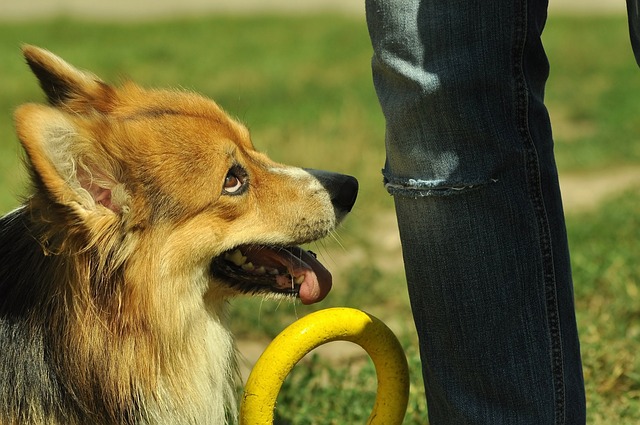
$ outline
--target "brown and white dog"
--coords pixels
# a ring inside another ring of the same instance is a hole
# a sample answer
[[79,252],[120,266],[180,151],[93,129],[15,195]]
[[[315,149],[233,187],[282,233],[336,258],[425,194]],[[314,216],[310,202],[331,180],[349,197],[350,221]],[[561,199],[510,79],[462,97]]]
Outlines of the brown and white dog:
[[21,207],[0,219],[0,424],[222,424],[235,421],[235,354],[232,337],[225,323],[227,299],[239,294],[298,296],[305,305],[323,300],[331,286],[331,276],[312,254],[297,246],[328,235],[352,207],[358,190],[355,178],[335,173],[301,169],[276,163],[254,149],[247,128],[229,117],[214,101],[185,91],[147,90],[129,82],[118,88],[73,67],[47,51],[26,45],[22,52],[48,98],[49,105],[25,104],[15,112],[15,125],[26,154],[34,191]]

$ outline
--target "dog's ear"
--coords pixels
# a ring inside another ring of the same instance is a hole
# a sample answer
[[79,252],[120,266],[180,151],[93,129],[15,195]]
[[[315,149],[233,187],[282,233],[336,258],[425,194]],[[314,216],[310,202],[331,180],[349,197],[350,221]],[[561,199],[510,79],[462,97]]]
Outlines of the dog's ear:
[[77,69],[49,51],[30,45],[26,45],[21,48],[25,58],[34,75],[38,78],[40,85],[47,97],[48,101],[52,106],[63,107],[72,112],[79,114],[85,113],[91,110],[96,110],[103,113],[107,113],[111,110],[114,100],[114,89],[92,74]]
[[110,161],[108,156],[94,140],[94,136],[82,122],[88,118],[72,115],[55,108],[42,105],[28,104],[18,108],[15,113],[15,123],[18,136],[26,152],[35,185],[56,203],[78,207],[86,212],[109,213],[119,213],[127,209],[128,199],[124,186],[119,182],[117,165]]

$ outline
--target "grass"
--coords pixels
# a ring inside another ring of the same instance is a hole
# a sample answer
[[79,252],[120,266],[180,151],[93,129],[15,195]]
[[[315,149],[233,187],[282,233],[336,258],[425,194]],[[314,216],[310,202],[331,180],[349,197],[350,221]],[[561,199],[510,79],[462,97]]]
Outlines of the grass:
[[640,325],[640,273],[637,260],[640,237],[640,196],[635,189],[613,200],[597,212],[572,218],[570,230],[578,318],[581,328],[584,373],[587,383],[587,395],[590,405],[591,423],[637,423],[640,418]]
[[626,164],[637,164],[640,160],[640,122],[637,118],[637,96],[640,91],[640,80],[629,42],[628,27],[623,17],[586,17],[577,18],[566,17],[550,19],[544,37],[544,42],[550,58],[551,74],[547,90],[547,105],[550,110],[556,143],[556,156],[561,171],[579,171],[602,168],[616,167]]
[[[181,86],[210,96],[250,126],[255,144],[277,160],[303,166],[329,169],[355,174],[362,184],[358,206],[339,234],[340,243],[330,240],[312,248],[334,272],[335,288],[328,300],[315,308],[257,300],[234,301],[234,329],[242,337],[270,339],[292,320],[316,309],[340,304],[365,309],[388,323],[401,338],[412,369],[412,394],[406,424],[424,424],[426,415],[419,363],[397,245],[384,243],[394,231],[392,200],[381,187],[380,169],[384,160],[384,126],[371,81],[369,64],[371,52],[364,21],[325,15],[305,17],[220,17],[138,24],[102,24],[63,20],[0,24],[0,161],[0,210],[6,211],[16,206],[25,186],[18,145],[12,129],[11,112],[20,103],[43,100],[18,51],[20,43],[30,43],[49,48],[81,67],[88,68],[112,83],[128,77],[149,86]],[[569,217],[569,228],[591,424],[631,424],[640,421],[640,317],[640,274],[636,265],[640,224],[640,195],[632,191],[593,212]],[[561,172],[596,172],[624,165],[640,165],[640,121],[637,117],[640,75],[632,60],[624,17],[558,17],[550,19],[544,38],[553,69],[546,93],[554,127],[557,157]],[[314,356],[295,370],[285,384],[278,403],[278,424],[363,423],[373,403],[375,380],[371,364],[361,359],[338,367]]]

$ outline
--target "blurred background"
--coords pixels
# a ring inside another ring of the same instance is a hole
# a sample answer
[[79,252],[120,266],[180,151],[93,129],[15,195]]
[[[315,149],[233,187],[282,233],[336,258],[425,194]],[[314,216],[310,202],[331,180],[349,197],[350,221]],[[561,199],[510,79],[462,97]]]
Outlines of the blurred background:
[[[79,0],[2,0],[0,8],[0,212],[12,210],[28,192],[20,147],[12,127],[12,112],[19,104],[44,100],[19,51],[22,42],[42,46],[114,84],[129,79],[148,87],[183,87],[209,96],[250,127],[255,145],[276,160],[305,167],[322,168],[356,175],[362,186],[356,208],[334,238],[310,246],[334,275],[334,290],[321,305],[309,307],[296,303],[244,298],[233,301],[231,319],[243,359],[244,376],[267,343],[289,323],[317,309],[336,305],[363,309],[379,317],[391,327],[404,345],[412,372],[411,400],[405,424],[426,424],[426,412],[415,333],[407,297],[392,199],[382,187],[380,170],[384,161],[384,123],[371,82],[370,65],[371,53],[361,0],[209,0],[158,0],[94,2]],[[623,0],[552,0],[544,39],[551,66],[546,102],[551,114],[570,239],[579,325],[581,334],[590,424],[635,424],[640,422],[640,273],[639,261],[640,221],[640,74],[631,52]],[[375,371],[361,349],[349,344],[332,343],[310,354],[288,379],[278,401],[277,424],[364,424],[375,399]]]

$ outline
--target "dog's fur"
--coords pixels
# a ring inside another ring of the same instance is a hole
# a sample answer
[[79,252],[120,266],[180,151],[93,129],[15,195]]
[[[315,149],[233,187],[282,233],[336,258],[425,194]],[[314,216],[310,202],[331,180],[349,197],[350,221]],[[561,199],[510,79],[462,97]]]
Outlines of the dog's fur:
[[[235,421],[235,357],[232,338],[225,324],[227,299],[239,293],[298,295],[305,304],[322,300],[330,288],[330,275],[309,253],[294,246],[328,235],[354,204],[358,184],[352,177],[277,164],[255,150],[245,127],[225,114],[215,102],[185,91],[147,90],[129,82],[117,88],[41,49],[26,45],[22,52],[48,98],[49,105],[29,104],[19,107],[15,114],[16,131],[25,151],[34,189],[25,204],[0,220],[0,424],[221,424]],[[264,270],[244,271],[247,258]]]

